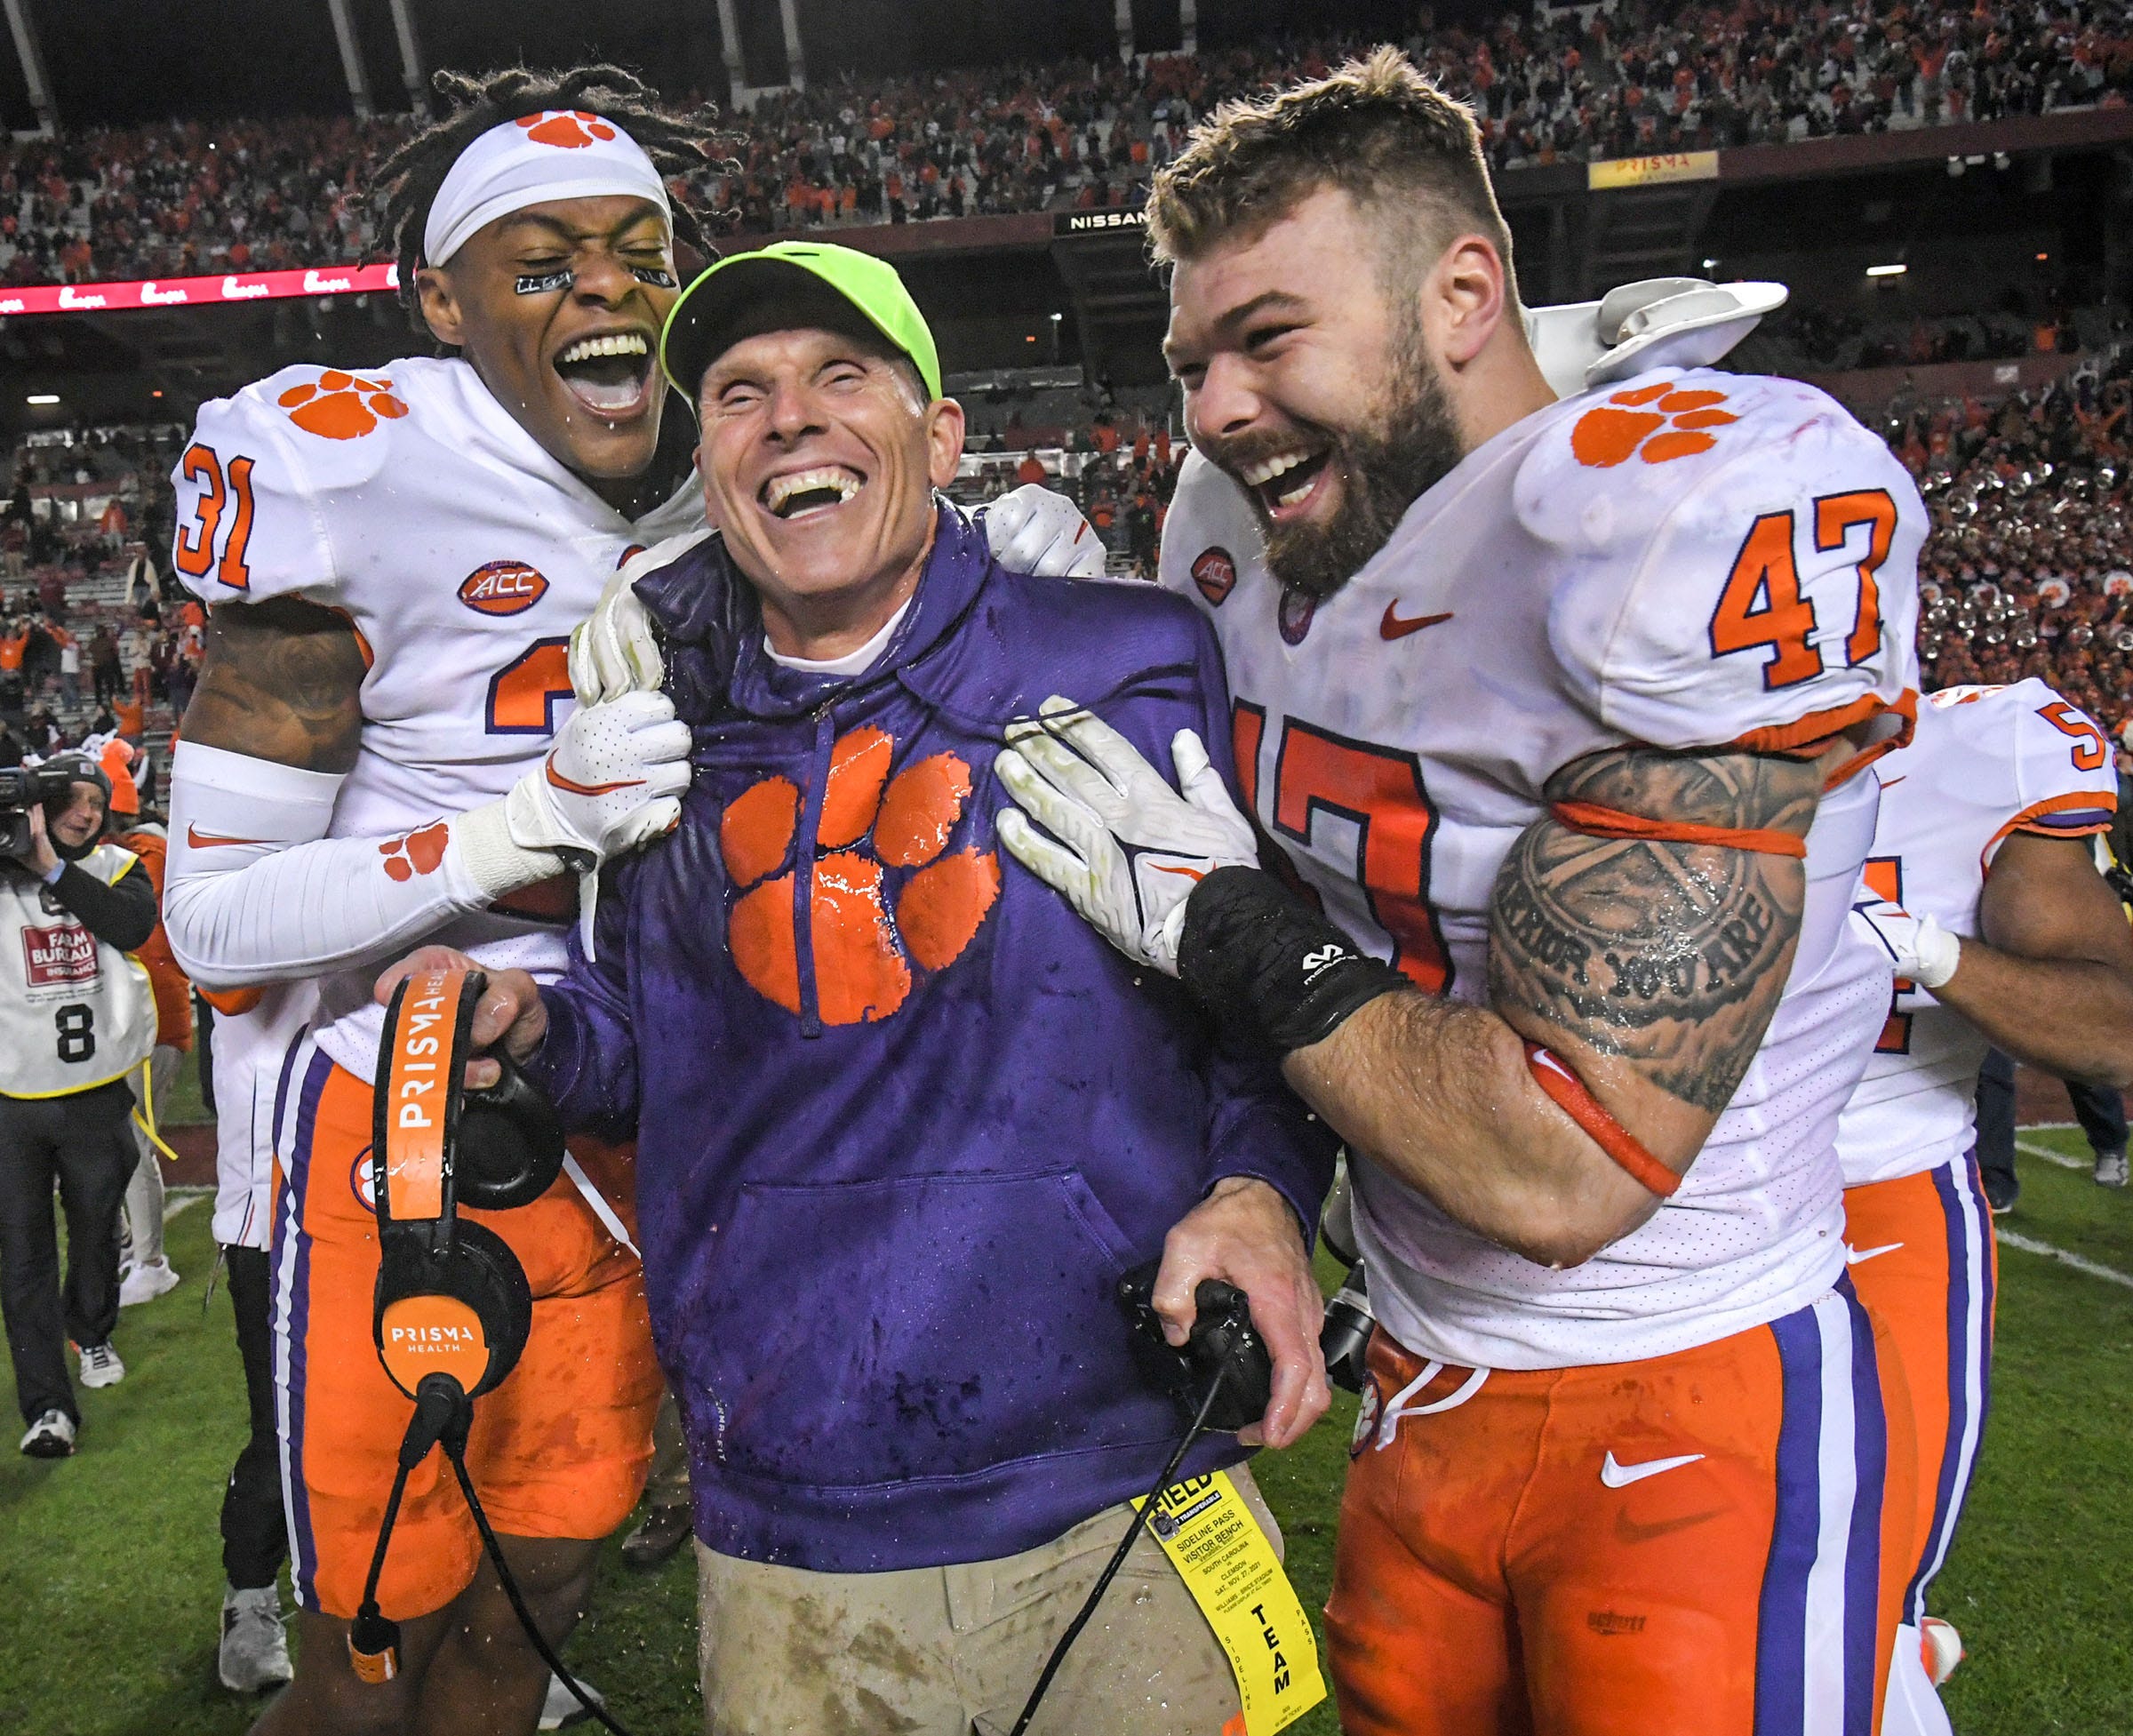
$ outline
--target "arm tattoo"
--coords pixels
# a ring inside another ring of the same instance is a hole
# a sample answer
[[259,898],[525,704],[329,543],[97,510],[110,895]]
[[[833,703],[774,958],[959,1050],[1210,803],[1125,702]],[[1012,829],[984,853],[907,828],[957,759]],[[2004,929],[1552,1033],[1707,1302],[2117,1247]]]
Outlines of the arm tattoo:
[[[1545,817],[1523,832],[1499,870],[1490,906],[1490,1001],[1514,1028],[1544,1022],[1628,1060],[1647,1078],[1681,1100],[1715,1115],[1728,1104],[1758,1048],[1788,976],[1804,900],[1804,868],[1797,860],[1713,845],[1594,837]],[[1691,756],[1633,748],[1590,756],[1558,772],[1546,788],[1550,800],[1580,800],[1640,815],[1732,828],[1807,831],[1819,795],[1819,774],[1814,763],[1732,751]]]
[[281,597],[250,605],[220,604],[210,613],[200,681],[182,724],[182,739],[305,769],[343,772],[354,765],[361,725],[360,691],[367,668],[358,635],[345,617],[319,605]]

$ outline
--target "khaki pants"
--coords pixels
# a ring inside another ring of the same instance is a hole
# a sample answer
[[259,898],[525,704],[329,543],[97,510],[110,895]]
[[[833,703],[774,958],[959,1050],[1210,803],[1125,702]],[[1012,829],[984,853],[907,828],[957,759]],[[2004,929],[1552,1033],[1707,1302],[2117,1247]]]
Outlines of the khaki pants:
[[[1123,1504],[1098,1514],[1051,1543],[1005,1559],[925,1569],[859,1574],[814,1572],[717,1555],[699,1544],[699,1660],[708,1736],[1007,1736],[1054,1645],[1131,1520]],[[1029,1736],[1219,1736],[1242,1710],[1232,1668],[1186,1586],[1155,1540],[1144,1530],[1054,1681]],[[1229,1472],[1248,1508],[1280,1552],[1282,1537],[1244,1466]]]

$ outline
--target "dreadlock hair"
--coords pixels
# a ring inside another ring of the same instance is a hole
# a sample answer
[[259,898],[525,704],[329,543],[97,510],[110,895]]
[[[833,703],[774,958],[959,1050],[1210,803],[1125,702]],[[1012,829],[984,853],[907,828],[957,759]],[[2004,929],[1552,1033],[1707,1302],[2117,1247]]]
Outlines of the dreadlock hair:
[[[479,76],[440,69],[432,84],[452,111],[411,139],[379,167],[376,200],[382,230],[397,259],[399,299],[419,331],[421,327],[416,277],[421,265],[424,234],[432,205],[453,164],[470,142],[496,126],[550,109],[583,109],[616,122],[642,147],[663,178],[685,175],[712,161],[720,135],[715,109],[707,105],[699,116],[683,115],[661,107],[656,92],[627,68],[603,63],[555,71],[512,67]],[[699,216],[686,203],[674,201],[673,221],[676,240],[707,258],[715,256]]]

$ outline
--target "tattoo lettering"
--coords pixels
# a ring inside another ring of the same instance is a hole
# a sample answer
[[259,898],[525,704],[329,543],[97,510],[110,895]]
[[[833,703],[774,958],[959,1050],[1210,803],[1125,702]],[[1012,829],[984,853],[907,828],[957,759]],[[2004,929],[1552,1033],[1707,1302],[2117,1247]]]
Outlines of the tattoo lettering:
[[277,598],[253,604],[219,604],[210,614],[199,684],[181,725],[185,740],[309,770],[345,772],[355,764],[361,724],[360,690],[368,668],[360,637],[344,615],[297,599]]
[[[1575,831],[1549,817],[1527,828],[1505,860],[1493,892],[1490,961],[1491,1002],[1516,1025],[1519,1009],[1628,1060],[1653,1083],[1689,1104],[1714,1114],[1726,1107],[1761,1043],[1788,974],[1805,894],[1803,868],[1798,860],[1715,844],[1601,837]],[[1812,818],[1820,784],[1813,764],[1737,752],[1688,756],[1631,748],[1593,756],[1559,772],[1546,791],[1551,800],[1586,802],[1627,813],[1730,829],[1777,829],[1802,836]]]

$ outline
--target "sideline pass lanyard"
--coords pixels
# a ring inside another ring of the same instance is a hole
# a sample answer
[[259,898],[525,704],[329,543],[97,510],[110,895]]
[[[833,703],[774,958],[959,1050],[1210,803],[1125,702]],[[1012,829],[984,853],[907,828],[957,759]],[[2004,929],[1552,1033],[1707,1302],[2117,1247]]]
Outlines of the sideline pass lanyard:
[[1327,1697],[1316,1643],[1306,1616],[1274,1548],[1225,1471],[1173,1484],[1157,1497],[1150,1526],[1230,1660],[1242,1708],[1242,1736],[1274,1736]]

